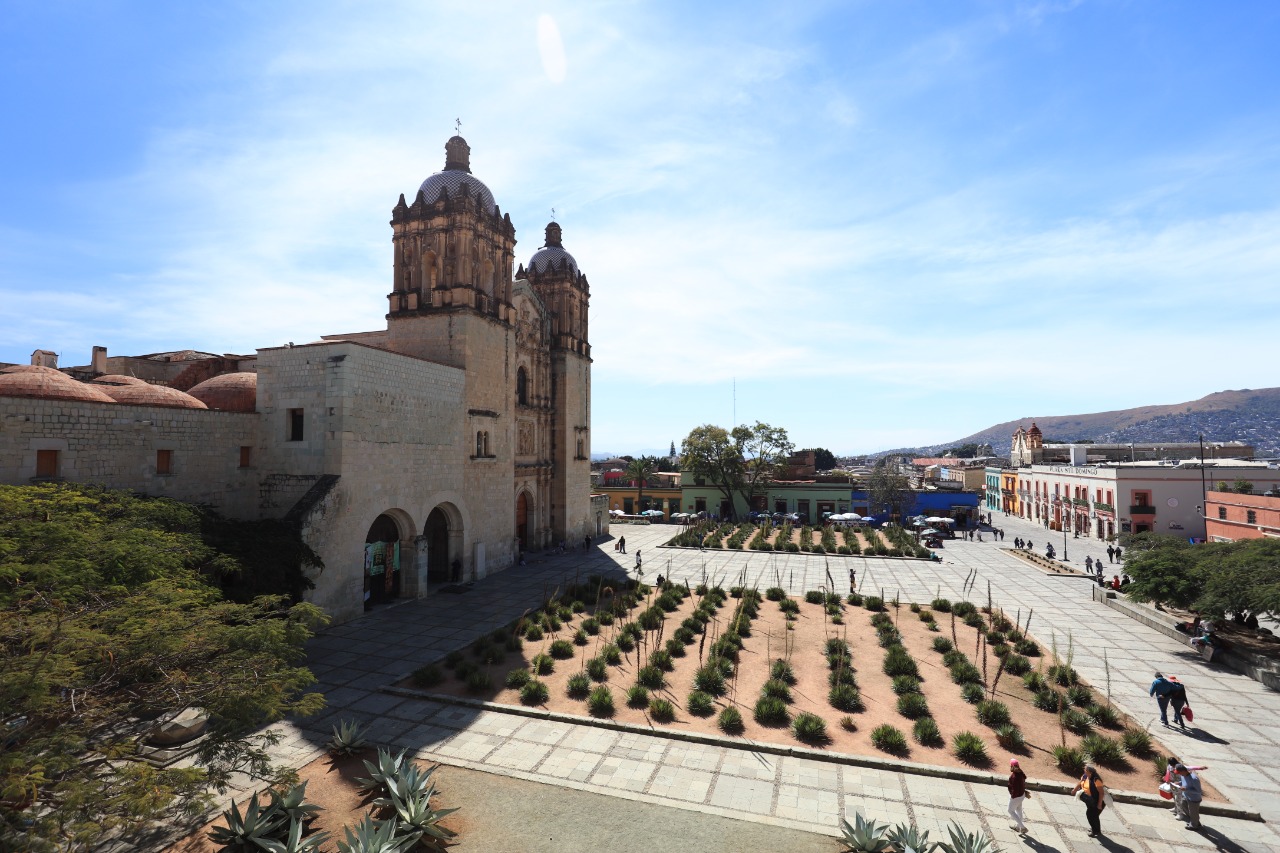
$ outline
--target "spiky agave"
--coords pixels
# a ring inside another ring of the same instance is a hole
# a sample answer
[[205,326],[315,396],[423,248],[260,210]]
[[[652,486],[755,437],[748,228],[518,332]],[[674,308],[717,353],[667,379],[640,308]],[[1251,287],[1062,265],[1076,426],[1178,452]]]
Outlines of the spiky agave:
[[873,820],[864,819],[860,813],[855,813],[855,822],[852,826],[847,820],[841,820],[842,836],[841,840],[851,853],[883,853],[891,848],[891,842],[886,836],[887,825],[883,825]]
[[209,840],[227,850],[260,850],[259,841],[277,836],[282,829],[287,818],[274,808],[274,804],[262,805],[256,792],[246,804],[242,814],[233,799],[229,810],[223,814],[226,825],[214,827],[208,834]]

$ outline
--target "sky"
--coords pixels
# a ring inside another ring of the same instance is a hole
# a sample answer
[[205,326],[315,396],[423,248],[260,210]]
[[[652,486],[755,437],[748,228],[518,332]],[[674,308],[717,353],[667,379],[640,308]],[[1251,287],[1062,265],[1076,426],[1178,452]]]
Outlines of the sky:
[[120,356],[180,349],[241,353],[330,334],[383,328],[391,271],[390,208],[444,164],[444,144],[460,119],[474,171],[514,220],[521,262],[539,248],[552,211],[591,286],[594,452],[663,452],[699,425],[765,422],[786,428],[796,445],[852,453],[951,441],[1003,420],[1187,401],[1218,390],[1279,386],[1274,365],[1280,286],[1280,5],[1272,2],[733,2],[229,2],[205,4],[9,0],[0,26],[0,362],[27,362],[36,347],[60,352],[62,365],[86,364],[94,344]]

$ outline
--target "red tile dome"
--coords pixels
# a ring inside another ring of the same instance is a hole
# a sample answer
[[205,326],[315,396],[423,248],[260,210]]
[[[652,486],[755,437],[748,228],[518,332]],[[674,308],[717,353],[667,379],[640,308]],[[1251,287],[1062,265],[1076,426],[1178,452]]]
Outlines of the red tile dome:
[[202,409],[209,408],[205,403],[181,391],[164,386],[154,385],[133,377],[118,375],[102,375],[92,381],[101,387],[103,391],[117,403],[175,408]]
[[187,394],[203,403],[210,409],[237,412],[256,412],[256,396],[257,376],[256,372],[235,372],[215,376],[200,383],[189,389]]
[[17,365],[0,371],[0,397],[14,397],[108,403],[115,403],[111,397],[95,386],[80,382],[55,369],[30,365]]

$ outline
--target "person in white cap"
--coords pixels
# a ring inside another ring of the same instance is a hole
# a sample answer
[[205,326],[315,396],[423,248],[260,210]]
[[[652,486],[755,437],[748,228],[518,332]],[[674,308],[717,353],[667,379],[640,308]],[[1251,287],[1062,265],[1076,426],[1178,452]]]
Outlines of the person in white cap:
[[1010,759],[1010,775],[1007,783],[1010,798],[1008,812],[1014,823],[1011,828],[1024,835],[1027,831],[1023,814],[1024,801],[1030,796],[1026,789],[1026,777],[1019,764],[1018,759]]

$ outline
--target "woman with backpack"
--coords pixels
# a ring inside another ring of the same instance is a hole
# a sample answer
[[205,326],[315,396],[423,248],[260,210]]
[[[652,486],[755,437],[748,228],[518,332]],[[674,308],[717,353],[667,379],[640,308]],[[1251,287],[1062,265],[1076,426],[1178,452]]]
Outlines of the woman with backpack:
[[1100,815],[1106,806],[1106,790],[1102,779],[1092,765],[1086,765],[1083,775],[1072,793],[1073,795],[1080,794],[1080,798],[1085,805],[1086,817],[1090,827],[1089,837],[1100,837],[1102,833],[1100,826]]

